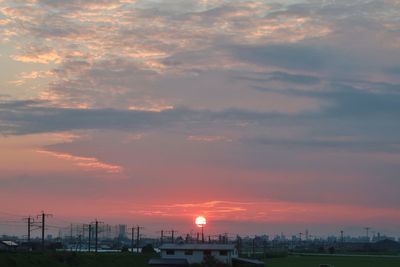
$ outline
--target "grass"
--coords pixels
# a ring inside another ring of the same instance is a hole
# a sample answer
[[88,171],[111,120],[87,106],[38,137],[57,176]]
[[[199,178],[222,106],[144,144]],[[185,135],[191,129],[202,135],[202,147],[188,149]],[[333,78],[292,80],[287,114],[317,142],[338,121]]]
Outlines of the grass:
[[51,252],[46,253],[0,253],[0,267],[11,267],[76,267],[129,267],[148,267],[147,263],[150,258],[154,257],[154,255],[146,255],[126,253],[101,253],[97,254],[91,253],[81,253]]
[[319,267],[320,264],[328,264],[332,265],[336,267],[396,267],[400,266],[400,257],[390,257],[368,256],[290,256],[285,258],[266,259],[266,267]]
[[[146,255],[126,253],[101,253],[97,254],[91,253],[83,253],[49,252],[47,253],[0,253],[0,267],[11,267],[148,267],[147,262],[151,258],[155,255]],[[330,264],[336,267],[400,267],[400,257],[361,256],[328,256],[291,256],[284,258],[274,258],[266,260],[266,267],[319,267],[320,264]]]

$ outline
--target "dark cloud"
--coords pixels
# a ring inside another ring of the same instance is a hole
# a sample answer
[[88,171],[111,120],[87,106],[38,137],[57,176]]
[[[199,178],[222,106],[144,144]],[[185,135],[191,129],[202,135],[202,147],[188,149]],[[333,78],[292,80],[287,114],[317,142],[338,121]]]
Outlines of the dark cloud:
[[294,148],[292,147],[311,149],[324,149],[344,151],[367,152],[379,152],[396,153],[400,153],[400,140],[397,140],[397,142],[392,142],[389,140],[350,140],[341,140],[339,135],[336,140],[319,140],[316,138],[311,137],[307,139],[299,140],[278,139],[258,138],[248,140],[249,142],[253,142],[257,144],[269,145],[284,146],[288,148]]
[[386,68],[386,70],[385,70],[387,74],[398,75],[400,74],[400,66],[395,66],[391,67]]
[[329,40],[318,42],[300,42],[292,44],[256,45],[241,45],[230,47],[231,55],[239,60],[267,67],[275,67],[289,70],[304,71],[310,71],[333,76],[345,76],[352,72],[356,75],[361,72],[381,71],[381,66],[387,64],[383,58],[376,58],[377,55],[387,53],[383,50],[378,50],[376,54],[372,55],[368,49],[378,49],[375,47],[360,47],[359,49],[354,47],[345,47],[346,43],[340,46],[333,46],[327,43]]
[[281,67],[290,69],[309,70],[320,70],[330,65],[329,59],[333,57],[333,51],[328,48],[318,48],[296,44],[290,45],[281,44],[283,45],[255,46],[237,46],[232,48],[232,54],[239,59],[242,60],[255,63],[260,65]]
[[295,84],[310,85],[314,85],[320,83],[321,79],[319,77],[308,75],[298,74],[294,74],[282,71],[274,71],[276,72],[262,73],[258,72],[254,73],[243,74],[237,75],[232,76],[237,79],[244,80],[259,82],[276,81]]
[[[21,135],[25,134],[96,129],[106,129],[126,131],[138,130],[143,131],[154,129],[168,130],[173,128],[185,129],[212,129],[216,127],[231,127],[241,122],[250,126],[267,130],[282,127],[306,127],[309,133],[307,137],[301,135],[288,139],[283,137],[260,137],[260,130],[249,131],[250,136],[258,136],[249,139],[265,145],[276,145],[282,147],[302,147],[306,151],[310,149],[328,149],[358,151],[399,153],[400,139],[396,133],[400,130],[400,124],[394,122],[394,118],[400,117],[400,98],[396,95],[368,93],[341,87],[337,91],[321,92],[300,92],[296,90],[288,91],[292,94],[305,94],[331,101],[332,105],[319,112],[307,112],[296,114],[285,114],[269,112],[258,112],[235,109],[227,109],[222,111],[196,110],[185,108],[180,108],[158,112],[106,109],[65,109],[42,106],[47,102],[24,101],[4,102],[0,105],[0,131],[4,134],[14,134]],[[245,142],[249,138],[243,138]],[[345,140],[340,139],[345,136]]]
[[175,122],[184,120],[186,111],[184,109],[159,112],[134,111],[126,110],[104,109],[68,109],[37,106],[44,103],[33,101],[14,101],[0,104],[0,121],[3,125],[1,132],[11,134],[20,134],[39,133],[74,130],[79,129],[115,129],[126,130],[141,129],[152,126],[160,126],[167,122]]
[[278,71],[272,73],[272,80],[287,82],[298,84],[310,84],[310,85],[319,83],[320,82],[320,78],[313,76],[308,75],[292,74],[280,71]]
[[400,85],[388,83],[377,83],[365,81],[331,81],[326,87],[320,90],[279,89],[260,86],[253,86],[254,89],[263,92],[275,92],[289,95],[297,97],[304,96],[318,98],[331,104],[322,110],[316,115],[327,118],[337,117],[346,120],[351,120],[355,118],[364,118],[367,120],[379,118],[393,119],[400,116]]
[[12,101],[0,103],[0,132],[7,134],[16,134],[20,135],[27,134],[76,130],[103,129],[110,129],[128,131],[141,129],[169,127],[175,125],[180,124],[186,127],[196,125],[209,126],[215,123],[223,123],[234,124],[240,122],[257,122],[262,123],[278,121],[282,119],[287,119],[294,118],[294,116],[271,112],[256,112],[247,110],[233,109],[228,109],[221,111],[199,110],[195,110],[183,107],[159,112],[128,110],[106,109],[81,109],[48,107],[49,102],[29,100],[30,101]]
[[350,86],[340,84],[336,85],[334,83],[332,91],[320,96],[324,97],[328,97],[333,100],[336,105],[324,112],[327,114],[333,114],[337,116],[352,117],[367,118],[371,116],[375,118],[397,118],[400,114],[400,93],[391,93],[369,92],[362,91]]

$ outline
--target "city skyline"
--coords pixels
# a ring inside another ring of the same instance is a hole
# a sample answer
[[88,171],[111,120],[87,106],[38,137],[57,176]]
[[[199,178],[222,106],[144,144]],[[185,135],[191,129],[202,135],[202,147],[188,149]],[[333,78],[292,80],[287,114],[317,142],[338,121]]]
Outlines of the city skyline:
[[[388,235],[400,236],[400,139],[398,133],[400,129],[400,3],[395,0],[324,1],[302,0],[270,1],[224,0],[57,0],[0,0],[0,63],[0,212],[0,220],[9,218],[3,214],[35,215],[44,211],[73,222],[87,222],[96,218],[113,223],[146,225],[151,231],[166,227],[186,231],[192,229],[195,216],[207,217],[208,231],[247,234],[278,233],[296,233],[303,229],[310,229],[322,236],[337,233],[342,229],[354,235],[363,235],[363,227],[370,227]],[[0,224],[0,234],[7,229]]]

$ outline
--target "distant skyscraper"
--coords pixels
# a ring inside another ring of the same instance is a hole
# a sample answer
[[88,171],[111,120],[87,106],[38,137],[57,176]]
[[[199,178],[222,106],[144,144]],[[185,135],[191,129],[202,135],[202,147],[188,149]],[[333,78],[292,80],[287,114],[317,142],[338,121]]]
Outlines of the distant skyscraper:
[[121,238],[126,238],[126,232],[127,226],[123,224],[119,224],[121,225],[118,225],[118,237]]

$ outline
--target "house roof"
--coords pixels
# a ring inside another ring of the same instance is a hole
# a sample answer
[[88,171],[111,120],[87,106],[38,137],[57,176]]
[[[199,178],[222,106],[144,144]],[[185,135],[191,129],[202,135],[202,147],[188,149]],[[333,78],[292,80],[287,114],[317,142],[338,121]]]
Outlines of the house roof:
[[6,241],[8,240],[4,241],[0,241],[2,243],[7,246],[12,247],[17,247],[18,245],[18,244],[12,241]]
[[235,246],[232,244],[221,244],[203,243],[189,244],[185,243],[179,244],[171,243],[167,243],[169,244],[164,244],[159,247],[160,250],[167,250],[171,249],[176,250],[234,250]]

